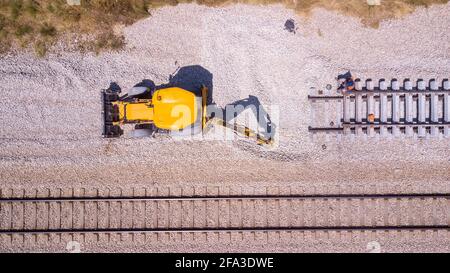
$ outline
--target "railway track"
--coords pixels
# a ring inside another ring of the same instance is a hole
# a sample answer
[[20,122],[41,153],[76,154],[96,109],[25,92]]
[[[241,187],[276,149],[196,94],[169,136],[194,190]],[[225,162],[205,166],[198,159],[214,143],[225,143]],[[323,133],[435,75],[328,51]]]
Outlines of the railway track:
[[[414,87],[410,79],[405,79],[401,87],[398,80],[393,79],[389,85],[382,78],[376,87],[371,79],[367,80],[364,87],[360,79],[355,80],[355,90],[340,94],[331,94],[331,90],[325,91],[313,91],[309,96],[309,100],[313,104],[312,119],[314,124],[309,128],[310,132],[315,133],[323,132],[330,133],[337,133],[347,135],[380,135],[384,136],[391,135],[398,136],[402,135],[423,137],[430,136],[437,137],[441,136],[450,137],[450,83],[447,79],[443,80],[441,86],[433,78],[427,85],[424,80],[419,79]],[[335,112],[330,114],[330,110]]]
[[204,196],[138,197],[73,197],[39,198],[0,198],[0,236],[19,236],[63,234],[114,234],[121,233],[130,234],[181,233],[241,233],[246,232],[261,233],[302,232],[348,232],[383,231],[388,232],[411,231],[450,231],[450,194],[398,194],[356,195],[250,195]]

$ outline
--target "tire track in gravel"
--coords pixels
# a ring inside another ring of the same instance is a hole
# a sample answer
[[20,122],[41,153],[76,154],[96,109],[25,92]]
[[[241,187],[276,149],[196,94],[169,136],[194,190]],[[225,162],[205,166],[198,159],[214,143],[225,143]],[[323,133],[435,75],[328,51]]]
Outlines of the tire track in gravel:
[[69,68],[65,66],[62,62],[56,61],[50,61],[49,64],[50,68],[57,72],[60,72],[60,75],[63,75],[66,85],[67,86],[71,89],[76,92],[77,91],[86,90],[86,86],[85,85],[77,75],[74,70],[73,68]]
[[[8,123],[4,123],[8,128],[3,135],[10,138],[17,135],[18,138],[26,138],[31,139],[36,136],[42,137],[59,135],[63,136],[71,133],[78,134],[82,131],[89,131],[93,129],[89,124],[89,119],[83,118],[82,115],[89,114],[89,103],[85,100],[79,100],[80,93],[82,94],[85,87],[81,80],[74,71],[68,68],[62,63],[48,59],[29,64],[25,67],[17,66],[4,71],[8,74],[17,76],[16,69],[26,72],[18,72],[20,74],[26,73],[28,80],[38,84],[19,92],[13,92],[13,90],[8,93],[4,101],[9,109],[16,109],[13,111],[4,111],[3,119],[8,119],[17,120],[16,124]],[[43,89],[50,89],[51,91],[41,96],[37,96],[38,91]],[[9,83],[5,86],[11,86],[11,82],[18,81],[14,77],[11,79],[3,79]],[[24,84],[19,81],[18,88]],[[42,74],[42,71],[47,71],[47,74]]]

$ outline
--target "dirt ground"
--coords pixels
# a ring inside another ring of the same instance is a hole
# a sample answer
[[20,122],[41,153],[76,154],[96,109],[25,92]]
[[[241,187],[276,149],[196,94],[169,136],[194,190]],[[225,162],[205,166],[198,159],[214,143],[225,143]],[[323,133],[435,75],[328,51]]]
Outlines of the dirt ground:
[[[166,7],[153,11],[151,17],[124,29],[127,45],[125,51],[95,55],[61,51],[42,59],[26,54],[14,54],[0,58],[0,93],[2,100],[0,111],[0,187],[4,189],[69,187],[200,186],[295,186],[314,187],[316,192],[324,192],[335,185],[357,191],[408,192],[450,192],[450,139],[393,139],[361,138],[337,140],[334,136],[313,138],[308,134],[311,107],[307,98],[310,87],[321,88],[333,82],[338,73],[350,70],[359,78],[441,79],[450,77],[450,21],[448,17],[450,5],[421,9],[403,19],[383,22],[378,29],[364,27],[358,20],[319,9],[309,19],[301,18],[280,5],[268,6],[235,5],[221,8],[210,8],[188,3],[174,7]],[[112,140],[102,138],[100,90],[115,82],[125,91],[145,79],[151,80],[157,85],[170,83],[191,84],[194,88],[204,83],[212,89],[214,102],[220,107],[249,98],[269,109],[277,129],[277,146],[271,149],[257,146],[251,141],[174,140],[168,137],[134,139],[128,136]],[[296,34],[283,30],[285,21],[291,18],[295,20],[298,27]]]

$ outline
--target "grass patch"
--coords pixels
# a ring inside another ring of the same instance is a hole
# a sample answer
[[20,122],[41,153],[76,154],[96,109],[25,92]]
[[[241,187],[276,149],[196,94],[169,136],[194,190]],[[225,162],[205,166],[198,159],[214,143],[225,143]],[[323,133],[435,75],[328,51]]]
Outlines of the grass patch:
[[91,40],[78,47],[97,52],[106,49],[116,50],[122,48],[125,43],[124,38],[118,34],[114,33],[113,27],[118,24],[129,25],[149,15],[148,8],[155,8],[165,5],[176,5],[180,3],[193,2],[209,6],[220,6],[236,2],[252,4],[266,4],[283,3],[286,7],[291,8],[302,14],[309,14],[315,7],[321,7],[330,10],[336,10],[347,15],[360,17],[365,24],[376,28],[380,21],[389,18],[395,18],[414,11],[417,6],[423,6],[427,7],[433,4],[444,4],[450,0],[382,0],[382,6],[368,7],[366,0],[231,0],[80,0],[81,5],[69,5],[67,0],[0,0],[0,52],[7,52],[11,46],[18,45],[33,47],[37,55],[45,55],[50,45],[65,33],[88,34]]
[[449,0],[381,0],[381,5],[377,6],[369,6],[366,0],[345,0],[341,1],[329,0],[304,0],[292,6],[297,12],[308,15],[314,8],[319,7],[329,10],[335,10],[347,15],[361,18],[363,23],[372,27],[378,27],[380,22],[387,19],[398,18],[414,11],[418,7],[427,7],[436,4],[444,4],[449,2]]
[[33,48],[37,55],[45,55],[52,43],[65,33],[88,34],[93,39],[82,46],[98,52],[104,49],[118,49],[124,46],[124,38],[113,33],[113,28],[116,24],[129,25],[149,15],[150,0],[81,0],[81,5],[69,5],[67,0],[0,0],[0,49],[3,53],[7,51],[13,46],[27,46]]
[[20,38],[27,34],[31,33],[33,30],[33,29],[30,25],[24,24],[26,25],[20,25],[16,28],[15,35]]
[[49,36],[53,37],[56,36],[57,32],[56,28],[53,26],[47,23],[44,23],[41,27],[39,31],[42,36]]
[[45,41],[39,40],[41,41],[37,41],[34,45],[34,50],[37,56],[39,57],[43,57],[47,54],[48,48],[48,46]]
[[94,51],[99,54],[101,50],[105,48],[108,48],[112,50],[118,50],[122,48],[125,44],[125,40],[123,36],[120,36],[116,35],[112,32],[108,32],[102,34],[98,36],[97,40],[96,40],[93,45]]
[[31,0],[27,0],[25,3],[24,10],[26,13],[34,17],[38,14],[39,9],[39,5],[38,5],[37,1]]

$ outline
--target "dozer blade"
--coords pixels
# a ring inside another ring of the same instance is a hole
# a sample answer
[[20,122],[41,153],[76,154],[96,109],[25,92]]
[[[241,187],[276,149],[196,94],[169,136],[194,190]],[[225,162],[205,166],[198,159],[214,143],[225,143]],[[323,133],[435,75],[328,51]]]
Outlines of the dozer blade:
[[103,117],[103,136],[106,138],[114,138],[119,137],[123,134],[123,130],[116,124],[119,120],[119,110],[117,105],[113,105],[113,102],[119,101],[119,95],[116,93],[109,90],[102,90],[102,105],[103,109],[102,113]]

